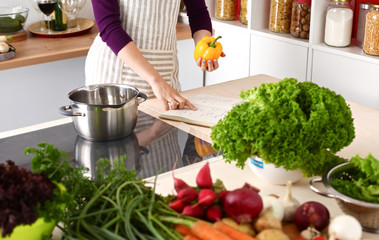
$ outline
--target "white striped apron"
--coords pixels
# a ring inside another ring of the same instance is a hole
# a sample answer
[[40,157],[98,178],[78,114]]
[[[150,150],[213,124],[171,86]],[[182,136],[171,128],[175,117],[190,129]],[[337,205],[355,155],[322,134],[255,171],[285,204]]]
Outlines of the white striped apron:
[[[131,37],[138,48],[143,55],[149,62],[172,87],[180,92],[180,85],[178,79],[178,65],[176,43],[176,26],[179,10],[180,0],[119,0],[121,20],[122,26]],[[90,49],[86,59],[85,73],[86,75],[86,85],[102,83],[120,83],[135,87],[141,92],[145,93],[150,97],[154,96],[151,86],[120,60],[98,35],[95,39]],[[183,166],[181,159],[181,154],[178,142],[178,132],[176,128],[172,128],[147,146],[149,157],[146,155],[141,155],[140,159],[142,170],[139,174],[140,177],[146,177],[157,174],[163,168],[166,170],[171,170],[173,166],[175,159],[179,160],[177,167]],[[134,130],[136,133],[151,126],[154,121],[160,121],[146,114],[140,113],[138,117],[137,125]]]
[[[178,91],[181,90],[178,78],[178,65],[176,43],[176,26],[179,10],[180,0],[119,0],[121,21],[122,26],[130,36],[140,51],[149,62],[172,87]],[[85,69],[86,79],[86,85],[102,83],[120,83],[135,87],[141,92],[145,93],[150,97],[154,96],[151,86],[118,58],[106,44],[98,35],[95,39],[90,49],[86,59]]]

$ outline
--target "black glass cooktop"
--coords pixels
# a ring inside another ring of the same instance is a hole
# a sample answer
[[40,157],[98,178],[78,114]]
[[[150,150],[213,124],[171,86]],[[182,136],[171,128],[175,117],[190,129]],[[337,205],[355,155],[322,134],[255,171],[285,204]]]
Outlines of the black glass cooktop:
[[0,163],[4,163],[8,160],[12,160],[19,166],[30,168],[32,156],[28,155],[24,155],[24,150],[28,147],[38,148],[38,144],[42,142],[53,144],[56,148],[69,154],[75,164],[79,166],[83,165],[89,170],[88,174],[91,175],[95,168],[97,161],[101,158],[107,158],[112,162],[114,159],[126,156],[126,166],[130,169],[136,169],[139,176],[145,178],[154,176],[158,173],[162,173],[172,170],[176,160],[176,168],[178,168],[216,156],[221,152],[216,152],[211,148],[209,143],[203,141],[172,126],[139,111],[136,127],[132,134],[119,140],[102,142],[94,142],[83,139],[76,132],[72,123],[68,123],[6,138],[0,140]]

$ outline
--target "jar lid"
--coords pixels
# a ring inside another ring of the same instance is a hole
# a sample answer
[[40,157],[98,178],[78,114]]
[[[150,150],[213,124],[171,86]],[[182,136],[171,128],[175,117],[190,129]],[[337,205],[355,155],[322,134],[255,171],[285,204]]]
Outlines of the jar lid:
[[379,4],[371,4],[370,6],[373,8],[379,8]]
[[372,3],[360,3],[359,5],[360,9],[365,9],[366,10],[370,8],[371,4]]
[[296,1],[300,4],[306,4],[311,5],[311,0],[298,0]]

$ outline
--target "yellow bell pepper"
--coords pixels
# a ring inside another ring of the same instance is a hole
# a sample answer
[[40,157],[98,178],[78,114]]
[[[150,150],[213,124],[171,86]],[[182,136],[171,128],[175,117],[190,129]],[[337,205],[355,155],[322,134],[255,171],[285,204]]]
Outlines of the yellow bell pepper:
[[195,48],[194,55],[195,61],[196,61],[200,58],[204,59],[207,63],[209,59],[210,60],[212,61],[219,58],[221,54],[223,49],[221,44],[217,41],[217,40],[222,37],[220,36],[216,38],[208,36],[205,36],[198,42]]

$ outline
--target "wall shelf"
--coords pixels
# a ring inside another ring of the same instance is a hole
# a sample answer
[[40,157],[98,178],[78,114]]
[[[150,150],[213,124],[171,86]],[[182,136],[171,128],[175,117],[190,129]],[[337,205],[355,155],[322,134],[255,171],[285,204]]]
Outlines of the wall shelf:
[[[263,74],[271,75],[278,78],[291,77],[297,77],[299,81],[311,81],[330,88],[348,99],[353,99],[360,104],[379,109],[379,56],[372,56],[364,53],[361,47],[356,46],[354,38],[350,46],[341,48],[328,46],[323,42],[326,9],[331,0],[312,0],[311,11],[310,38],[306,39],[294,38],[290,34],[276,33],[272,32],[268,29],[269,21],[270,1],[254,0],[250,0],[248,4],[249,13],[248,14],[248,25],[241,24],[239,20],[231,21],[225,21],[216,19],[212,19],[214,26],[215,32],[220,31],[227,35],[232,35],[237,32],[241,35],[246,34],[250,42],[250,46],[246,46],[247,42],[240,43],[244,46],[234,46],[238,52],[242,47],[249,48],[250,53],[248,75]],[[230,80],[220,74],[217,81],[213,80],[212,82],[219,82]],[[368,88],[372,94],[366,94]],[[360,81],[360,85],[356,85],[356,81]],[[355,0],[350,2],[354,6]],[[240,64],[239,60],[234,63]],[[229,51],[233,50],[227,46]],[[234,61],[229,61],[231,65]]]

